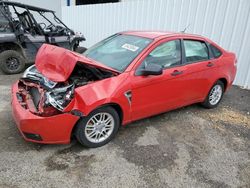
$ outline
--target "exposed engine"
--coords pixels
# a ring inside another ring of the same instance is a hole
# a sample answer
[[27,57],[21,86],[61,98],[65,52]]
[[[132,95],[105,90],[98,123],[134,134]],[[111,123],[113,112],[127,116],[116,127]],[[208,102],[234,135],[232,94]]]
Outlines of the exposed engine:
[[114,76],[112,72],[102,70],[96,67],[78,63],[75,67],[73,71],[67,81],[63,82],[55,82],[50,80],[45,77],[36,69],[35,65],[31,66],[24,72],[23,76],[20,80],[19,85],[19,92],[17,96],[21,104],[24,108],[28,109],[33,113],[40,116],[48,116],[55,115],[60,113],[67,107],[74,97],[74,92],[75,88],[100,80]]

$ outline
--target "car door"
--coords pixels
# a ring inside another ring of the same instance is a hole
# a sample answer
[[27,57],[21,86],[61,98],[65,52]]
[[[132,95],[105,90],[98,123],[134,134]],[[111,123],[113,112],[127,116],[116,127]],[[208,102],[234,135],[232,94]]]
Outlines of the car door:
[[[163,41],[156,45],[153,49],[139,64],[140,64],[135,70],[135,72],[132,71],[132,75],[131,82],[132,87],[131,92],[132,96],[131,109],[131,114],[132,120],[140,119],[149,116],[163,112],[177,107],[183,104],[182,90],[185,89],[185,81],[184,77],[185,73],[185,67],[182,66],[182,59],[181,42],[178,38],[177,40]],[[163,69],[163,74],[156,76],[144,76],[140,74],[140,70],[141,70],[150,63],[154,63],[162,66],[164,70]]]
[[187,89],[184,91],[183,96],[186,103],[190,103],[199,102],[203,100],[211,86],[211,79],[215,73],[215,70],[217,66],[216,61],[216,60],[211,58],[211,53],[205,41],[201,40],[197,40],[191,39],[185,38],[187,39],[183,39],[183,45],[185,57],[184,60],[184,65],[186,73],[185,75],[186,79],[186,85]]

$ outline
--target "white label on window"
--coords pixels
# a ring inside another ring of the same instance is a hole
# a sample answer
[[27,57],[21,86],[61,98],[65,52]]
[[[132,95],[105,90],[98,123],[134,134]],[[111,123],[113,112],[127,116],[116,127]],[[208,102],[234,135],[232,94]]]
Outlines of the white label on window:
[[140,48],[138,47],[130,44],[124,43],[126,44],[122,45],[122,48],[135,52],[136,51]]

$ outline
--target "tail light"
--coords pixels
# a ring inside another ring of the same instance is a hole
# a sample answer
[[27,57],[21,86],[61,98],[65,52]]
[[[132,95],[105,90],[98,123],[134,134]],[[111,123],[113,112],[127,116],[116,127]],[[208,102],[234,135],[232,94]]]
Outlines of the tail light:
[[237,58],[235,58],[234,65],[236,67],[238,62]]

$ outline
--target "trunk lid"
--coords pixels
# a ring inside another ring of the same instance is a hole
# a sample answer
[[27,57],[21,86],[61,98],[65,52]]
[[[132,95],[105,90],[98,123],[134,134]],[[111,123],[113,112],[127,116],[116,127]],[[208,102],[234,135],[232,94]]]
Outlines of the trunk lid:
[[90,65],[101,69],[110,71],[116,74],[120,73],[119,72],[109,67],[90,59],[80,54],[70,51],[66,49],[51,45],[47,44],[43,44],[39,50],[36,57],[35,64],[38,71],[50,80],[52,81],[59,82],[63,82],[67,80],[71,74],[77,62]]

